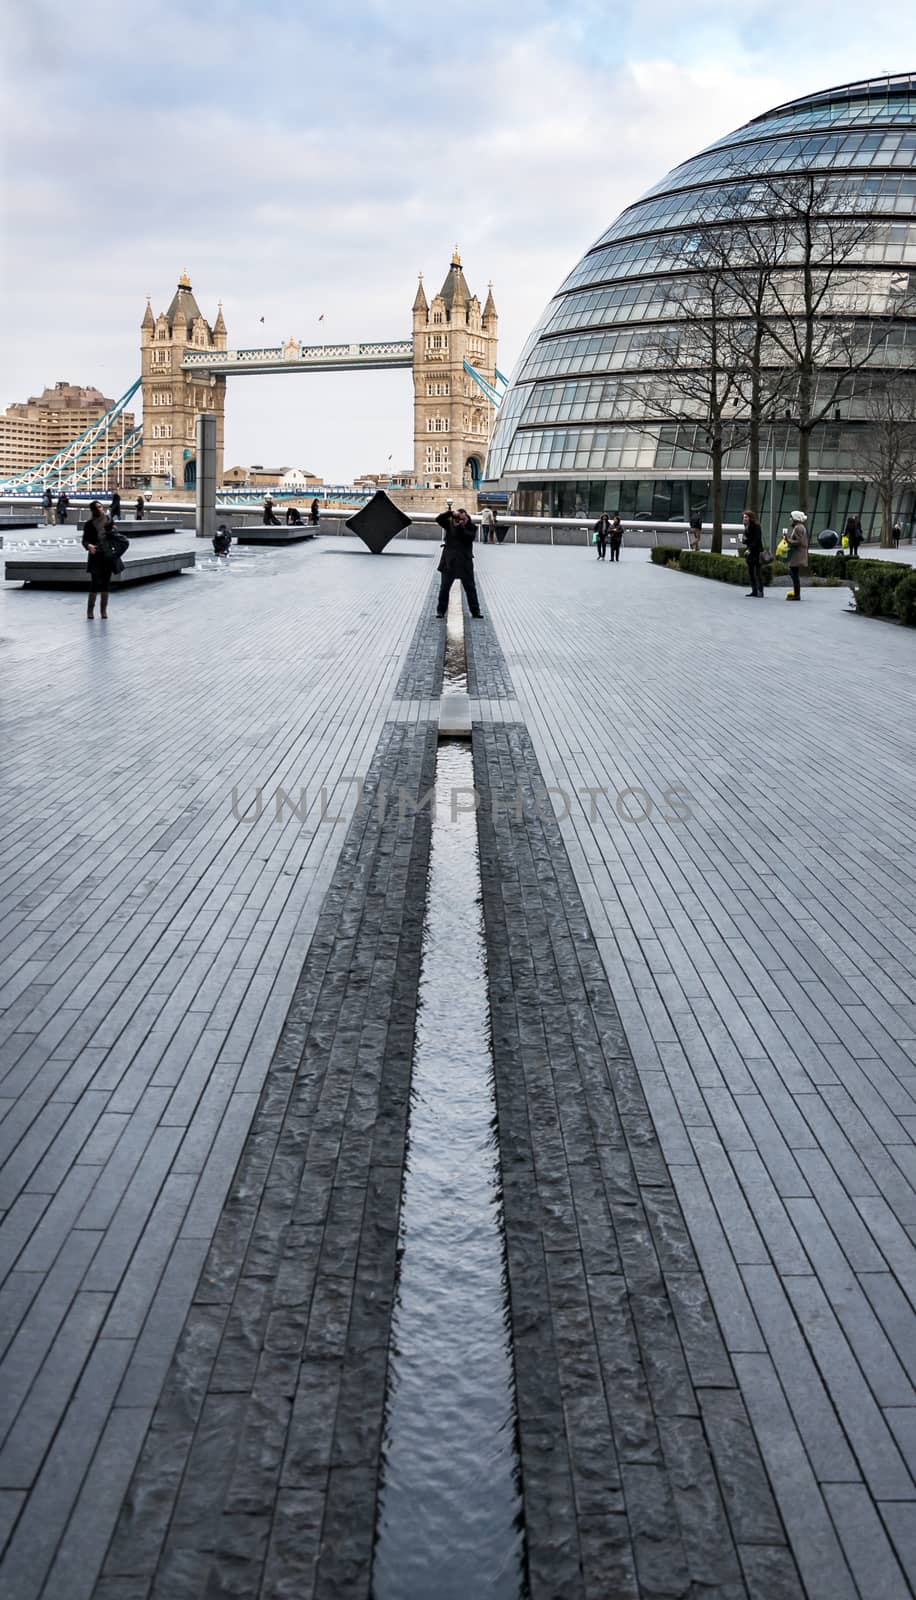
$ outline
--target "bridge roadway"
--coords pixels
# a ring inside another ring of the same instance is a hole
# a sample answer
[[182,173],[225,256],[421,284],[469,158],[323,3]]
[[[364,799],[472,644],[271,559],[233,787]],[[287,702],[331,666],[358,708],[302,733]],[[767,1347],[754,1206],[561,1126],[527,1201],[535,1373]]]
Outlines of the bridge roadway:
[[[911,634],[844,614],[845,590],[809,591],[801,609],[656,569],[636,550],[602,568],[588,550],[501,546],[478,553],[486,621],[470,630],[470,679],[522,1457],[533,1600],[694,1594],[748,1600],[904,1600],[916,1582],[916,945]],[[382,825],[365,799],[348,825],[349,775],[421,792],[429,777],[442,637],[432,617],[435,551],[410,542],[373,561],[342,542],[209,562],[176,585],[118,595],[109,624],[86,623],[78,596],[0,590],[7,823],[0,849],[0,1271],[0,1600],[139,1600],[207,1595],[367,1597],[428,832],[427,813]],[[275,806],[281,785],[302,810]]]
[[307,346],[293,340],[282,346],[257,348],[221,352],[188,350],[182,360],[182,369],[188,371],[200,370],[217,375],[243,375],[247,373],[393,369],[411,368],[413,364],[413,341],[408,339],[399,341],[374,341]]

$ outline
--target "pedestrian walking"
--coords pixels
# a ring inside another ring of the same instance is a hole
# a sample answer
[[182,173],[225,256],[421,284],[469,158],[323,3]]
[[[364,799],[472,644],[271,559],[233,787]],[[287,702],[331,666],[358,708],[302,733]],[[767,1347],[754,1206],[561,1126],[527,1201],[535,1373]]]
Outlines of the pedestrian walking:
[[615,514],[611,522],[609,540],[611,561],[619,563],[624,530],[619,514]]
[[752,510],[747,510],[743,513],[745,557],[752,588],[747,597],[764,597],[762,569],[763,534],[756,512]]
[[487,505],[482,510],[480,516],[480,542],[487,544],[495,543],[495,517],[492,508]]
[[263,525],[272,526],[279,526],[279,521],[274,512],[274,504],[271,496],[265,496],[263,511]]
[[144,520],[145,505],[144,498],[141,492],[137,499],[135,509],[135,520],[140,521]]
[[315,497],[311,503],[309,518],[311,525],[317,527],[320,519],[319,510],[319,502]]
[[702,528],[702,520],[700,514],[695,512],[691,515],[689,525],[689,533],[690,547],[693,552],[700,551]]
[[45,520],[47,526],[54,526],[56,521],[56,514],[53,497],[50,489],[46,487],[42,496],[42,504]]
[[69,503],[69,497],[66,492],[62,490],[58,495],[55,508],[57,521],[62,524],[66,524],[67,522]]
[[857,557],[859,546],[862,541],[862,534],[861,523],[857,517],[851,515],[847,517],[844,531],[845,539],[848,543],[848,552],[851,557]]
[[121,516],[121,499],[119,491],[116,489],[112,494],[109,514],[112,521],[117,521]]
[[611,520],[607,512],[603,512],[594,526],[594,541],[597,548],[597,559],[603,562],[606,558],[607,544],[611,528]]
[[896,521],[893,526],[892,531],[892,542],[895,549],[899,547],[899,543],[902,533],[902,528],[900,522]]
[[457,580],[462,582],[472,617],[481,617],[475,580],[473,547],[476,527],[464,507],[453,512],[451,502],[448,502],[448,510],[437,517],[436,522],[444,531],[444,544],[438,567],[441,577],[436,616],[442,618],[446,614],[452,583]]
[[100,616],[107,620],[109,593],[112,577],[123,570],[122,553],[127,549],[129,541],[123,536],[115,532],[111,521],[98,501],[93,501],[89,508],[89,518],[82,531],[82,543],[87,552],[87,569],[90,580],[90,590],[87,609],[87,618],[93,619],[97,594],[101,597]]
[[800,601],[800,577],[802,570],[807,569],[808,557],[807,515],[799,510],[795,510],[790,513],[790,528],[786,537],[789,549],[788,568],[793,587],[786,595],[787,600]]

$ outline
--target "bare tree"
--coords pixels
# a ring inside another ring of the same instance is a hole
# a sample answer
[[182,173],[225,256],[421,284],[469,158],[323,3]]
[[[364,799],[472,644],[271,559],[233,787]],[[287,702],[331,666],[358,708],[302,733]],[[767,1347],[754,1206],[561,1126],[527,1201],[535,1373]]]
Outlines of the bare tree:
[[709,456],[711,487],[712,551],[722,552],[723,466],[727,453],[746,438],[746,424],[741,417],[742,397],[739,375],[744,369],[744,354],[737,355],[730,319],[734,309],[728,264],[706,258],[682,280],[672,282],[663,315],[671,321],[646,335],[640,345],[640,363],[659,374],[654,380],[636,376],[621,381],[620,390],[656,414],[656,419],[640,420],[641,431],[658,438],[672,427],[691,430],[691,451]]
[[[725,331],[733,352],[733,362],[747,423],[748,469],[748,506],[760,511],[760,459],[763,428],[774,418],[791,393],[791,377],[782,364],[768,329],[773,305],[772,280],[785,261],[789,243],[786,229],[778,219],[764,223],[751,222],[745,217],[746,201],[737,196],[726,213],[720,212],[716,228],[704,230],[703,247],[708,260],[720,261],[727,270],[727,280],[733,296],[733,320]],[[728,220],[723,229],[723,216]]]
[[916,481],[916,380],[902,376],[874,389],[867,402],[868,425],[856,450],[856,468],[863,480],[876,486],[881,507],[881,547],[891,548],[895,506],[902,491]]
[[881,272],[861,261],[875,225],[872,217],[855,214],[856,194],[845,197],[829,174],[804,173],[765,180],[763,187],[781,246],[782,265],[768,277],[769,314],[766,318],[766,337],[780,353],[785,375],[792,385],[792,405],[784,410],[785,418],[798,432],[799,509],[807,512],[809,504],[811,437],[816,428],[835,415],[840,401],[848,397],[856,377],[884,348],[893,322],[914,308],[908,273]]

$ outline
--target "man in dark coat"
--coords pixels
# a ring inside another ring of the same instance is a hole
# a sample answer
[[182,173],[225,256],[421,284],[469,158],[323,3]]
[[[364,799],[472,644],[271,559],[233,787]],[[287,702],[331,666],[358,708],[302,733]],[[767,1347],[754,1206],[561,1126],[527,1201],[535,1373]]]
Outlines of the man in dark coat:
[[752,588],[747,597],[764,597],[764,589],[762,573],[762,560],[763,538],[761,526],[754,511],[748,510],[743,513],[744,530],[744,544],[746,552],[746,563]]
[[450,501],[448,510],[437,517],[436,521],[444,530],[444,546],[438,568],[441,578],[437,610],[437,616],[441,618],[446,614],[451,586],[457,578],[464,587],[472,617],[481,616],[475,580],[473,549],[476,529],[466,510],[462,508],[453,512]]
[[62,490],[59,494],[56,504],[56,514],[58,523],[66,524],[67,519],[69,504],[69,497],[66,492]]
[[109,513],[110,518],[113,522],[118,520],[121,516],[121,499],[119,491],[115,490],[112,495]]
[[611,526],[611,519],[605,510],[594,525],[595,543],[597,547],[597,559],[604,561],[606,557],[607,542]]

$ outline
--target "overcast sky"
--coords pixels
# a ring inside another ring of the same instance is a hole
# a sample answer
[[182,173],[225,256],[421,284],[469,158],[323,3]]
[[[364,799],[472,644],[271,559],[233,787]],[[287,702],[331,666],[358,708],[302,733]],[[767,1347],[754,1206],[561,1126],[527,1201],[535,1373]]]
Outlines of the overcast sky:
[[[431,294],[439,287],[457,241],[471,289],[484,298],[491,278],[500,319],[500,368],[509,373],[531,325],[575,261],[621,209],[696,150],[775,103],[849,79],[916,68],[916,7],[899,0],[714,0],[686,5],[680,0],[466,0],[456,9],[401,0],[325,3],[149,0],[4,0],[0,270],[0,409],[61,378],[120,395],[139,372],[139,326],[148,293],[155,313],[165,308],[184,269],[210,322],[222,298],[231,348],[300,338],[309,342],[406,337],[419,269]],[[412,417],[409,373],[238,378],[229,381],[225,464],[297,465],[340,483],[361,472],[411,465]]]

